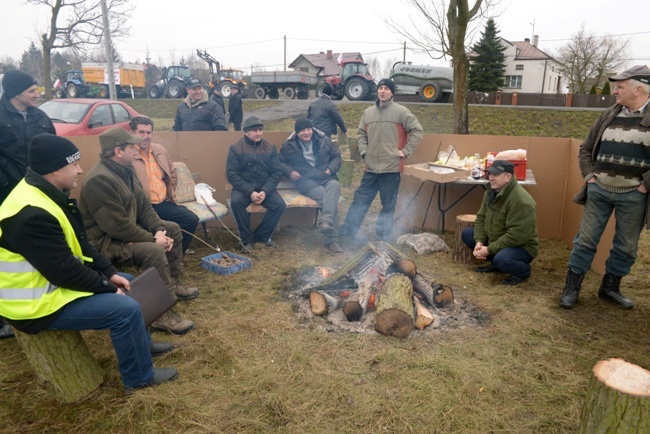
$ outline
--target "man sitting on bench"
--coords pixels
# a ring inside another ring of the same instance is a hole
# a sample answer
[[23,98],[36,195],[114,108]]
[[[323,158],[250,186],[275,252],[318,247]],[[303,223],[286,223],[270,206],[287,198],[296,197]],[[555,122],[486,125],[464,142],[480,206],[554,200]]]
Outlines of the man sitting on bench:
[[4,275],[0,282],[0,316],[17,329],[26,333],[35,334],[42,330],[95,330],[108,329],[118,360],[118,365],[124,388],[128,391],[136,388],[152,386],[174,380],[178,374],[175,368],[153,368],[152,355],[160,355],[174,348],[170,343],[150,344],[139,303],[124,294],[129,288],[129,281],[117,274],[117,269],[88,242],[76,202],[68,197],[69,191],[77,186],[78,176],[82,173],[79,150],[68,139],[44,133],[35,136],[28,148],[29,167],[25,177],[13,190],[0,208],[0,272]]

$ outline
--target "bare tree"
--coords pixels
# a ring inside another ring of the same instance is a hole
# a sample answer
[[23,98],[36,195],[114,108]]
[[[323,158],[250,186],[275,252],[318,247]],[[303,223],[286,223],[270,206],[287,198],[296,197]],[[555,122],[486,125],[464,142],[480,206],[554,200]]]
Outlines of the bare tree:
[[471,37],[481,25],[481,21],[487,15],[487,11],[492,9],[498,4],[498,0],[474,0],[471,8],[468,0],[404,0],[405,4],[416,9],[418,13],[415,19],[412,18],[409,25],[398,23],[391,19],[386,20],[387,24],[408,40],[416,47],[415,52],[428,54],[432,59],[451,58],[454,71],[454,118],[453,133],[458,134],[469,134],[467,94],[467,73],[469,64],[466,49],[466,43],[471,41]]
[[[88,47],[103,44],[103,29],[101,9],[101,0],[26,0],[30,4],[47,7],[51,11],[48,28],[40,34],[40,39],[43,50],[44,76],[44,83],[46,100],[51,98],[51,56],[54,49],[70,48],[83,54]],[[126,23],[134,8],[129,4],[129,0],[107,0],[110,32],[114,39],[127,36],[130,30]]]
[[579,31],[573,35],[569,43],[559,49],[556,58],[562,65],[561,71],[569,82],[569,88],[572,93],[586,94],[591,86],[599,86],[605,78],[607,74],[615,71],[623,65],[627,54],[628,40],[616,40],[608,35],[602,36],[587,31],[583,22]]

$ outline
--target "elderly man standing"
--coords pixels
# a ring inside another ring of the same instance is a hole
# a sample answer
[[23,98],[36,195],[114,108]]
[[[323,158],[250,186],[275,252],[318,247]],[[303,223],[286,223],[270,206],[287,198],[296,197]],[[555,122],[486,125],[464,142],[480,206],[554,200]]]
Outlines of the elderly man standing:
[[133,168],[153,208],[161,219],[177,223],[183,231],[182,236],[182,252],[186,252],[199,223],[198,216],[185,207],[177,205],[174,198],[174,194],[178,180],[176,170],[173,166],[165,147],[151,142],[154,125],[152,120],[144,116],[139,116],[132,119],[129,124],[133,134],[144,139],[141,143],[135,145],[138,152],[134,156]]
[[566,282],[559,304],[564,308],[572,308],[576,304],[585,274],[591,267],[600,239],[611,216],[615,212],[616,223],[612,249],[605,264],[606,268],[598,293],[598,297],[623,309],[632,309],[633,302],[620,293],[620,280],[628,274],[637,257],[639,235],[645,224],[648,229],[648,192],[650,185],[650,113],[648,107],[650,88],[650,69],[644,65],[638,65],[608,79],[614,83],[615,105],[604,111],[592,127],[587,137],[580,146],[578,157],[581,174],[587,183],[587,196],[580,228],[575,238],[569,261]]
[[[89,171],[80,195],[80,207],[89,240],[102,254],[118,265],[131,265],[144,269],[155,267],[172,294],[179,299],[186,300],[196,298],[200,292],[195,288],[187,288],[180,282],[179,277],[182,272],[181,230],[178,224],[160,219],[152,207],[131,166],[137,152],[134,145],[142,143],[143,139],[132,135],[117,126],[100,133],[99,138],[101,148],[100,161]],[[193,322],[179,317],[174,311],[170,310],[152,324],[153,329],[168,331],[175,334],[183,334],[195,328]]]
[[240,131],[243,118],[243,106],[242,97],[239,91],[238,86],[234,85],[231,88],[231,93],[228,105],[229,117],[229,123],[234,123],[234,131]]
[[325,236],[325,243],[328,249],[335,254],[343,251],[338,242],[338,205],[340,194],[340,186],[336,175],[341,166],[341,156],[338,149],[326,134],[314,129],[311,120],[304,118],[298,118],[295,123],[295,131],[282,146],[281,150],[280,159],[284,174],[297,184],[300,193],[315,200],[321,206],[321,212],[318,219],[318,227]]
[[178,106],[173,127],[173,131],[227,131],[227,126],[225,114],[219,105],[214,101],[208,98],[207,92],[203,88],[201,81],[195,78],[191,78],[187,82],[186,88],[188,95]]
[[[230,146],[226,166],[227,181],[232,185],[231,200],[231,209],[238,228],[243,247],[242,253],[250,253],[253,249],[255,242],[263,242],[268,248],[277,246],[271,239],[273,232],[279,221],[286,207],[285,202],[276,190],[277,185],[282,175],[282,169],[278,160],[276,147],[271,143],[263,139],[263,123],[258,117],[251,115],[245,121],[243,127],[244,136],[239,140]],[[250,227],[250,216],[246,209],[251,203],[259,204],[265,207],[266,211],[261,223],[253,232]]]
[[129,290],[129,281],[117,274],[117,269],[88,242],[75,200],[69,198],[69,191],[76,187],[81,170],[79,149],[69,140],[49,134],[39,134],[34,137],[29,146],[29,168],[25,177],[14,189],[0,209],[0,270],[4,276],[0,283],[0,315],[18,329],[26,333],[35,334],[43,330],[109,330],[124,388],[128,392],[136,388],[151,386],[174,380],[178,374],[175,368],[153,368],[152,356],[164,354],[174,347],[168,343],[150,344],[139,303],[124,294]]
[[337,125],[345,135],[348,136],[348,131],[342,116],[339,111],[338,107],[332,102],[331,97],[333,93],[332,86],[326,82],[322,89],[322,94],[309,104],[307,118],[313,122],[313,126],[318,130],[326,134],[328,138],[337,134]]
[[417,118],[406,108],[393,101],[395,90],[395,83],[389,79],[382,79],[378,84],[378,98],[374,105],[365,110],[358,127],[358,147],[366,167],[361,183],[355,192],[352,202],[341,230],[341,234],[352,238],[356,235],[375,196],[379,192],[382,208],[376,224],[377,240],[388,240],[392,233],[394,215],[404,162],[422,140],[423,130]]
[[477,272],[486,273],[498,271],[509,274],[501,283],[505,285],[516,285],[527,279],[531,273],[530,264],[539,251],[536,218],[536,203],[527,191],[519,185],[514,175],[515,166],[512,162],[504,160],[495,160],[488,170],[489,176],[489,186],[486,191],[473,228],[465,228],[461,235],[464,243],[472,249],[476,258],[490,261],[489,265],[475,268]]

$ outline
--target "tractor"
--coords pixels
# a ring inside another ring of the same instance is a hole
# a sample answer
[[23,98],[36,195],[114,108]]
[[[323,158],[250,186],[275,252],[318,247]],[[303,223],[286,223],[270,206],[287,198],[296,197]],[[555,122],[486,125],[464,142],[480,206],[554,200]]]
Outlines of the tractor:
[[186,96],[186,80],[192,78],[190,67],[177,65],[163,68],[163,78],[149,88],[148,95],[149,97],[154,99],[159,98],[164,95],[168,98],[182,98]]
[[329,83],[333,89],[332,100],[340,100],[345,96],[352,101],[371,101],[377,98],[377,87],[367,68],[367,64],[359,60],[346,60],[340,62],[339,72],[334,76],[327,77],[324,83],[319,86],[316,94],[321,95],[325,83]]

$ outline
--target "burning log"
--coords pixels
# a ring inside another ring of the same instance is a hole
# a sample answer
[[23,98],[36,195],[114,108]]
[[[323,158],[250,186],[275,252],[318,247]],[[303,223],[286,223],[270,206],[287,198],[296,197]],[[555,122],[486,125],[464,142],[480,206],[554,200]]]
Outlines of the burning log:
[[369,302],[376,290],[376,285],[375,287],[376,280],[368,276],[365,278],[360,280],[358,290],[347,299],[344,304],[342,310],[349,322],[359,321],[367,311]]
[[433,323],[435,321],[436,317],[432,311],[417,298],[417,296],[413,296],[413,301],[415,308],[415,327],[420,330],[422,330]]
[[434,305],[434,290],[431,283],[424,278],[421,274],[418,274],[412,279],[413,289],[420,300],[423,300],[428,306],[433,307]]
[[342,302],[342,298],[335,296],[330,295],[322,291],[312,291],[309,295],[309,300],[311,312],[315,315],[321,316],[326,314],[339,308]]
[[401,274],[392,274],[383,283],[377,302],[377,312],[375,318],[375,330],[382,334],[402,338],[406,337],[411,331],[414,325],[413,292],[413,286],[410,279],[406,276]]
[[[454,303],[454,296],[452,288],[449,286],[444,286],[440,284],[435,284],[434,293],[434,297],[433,299],[435,307],[440,308],[444,308]],[[432,282],[432,288],[434,285]]]

